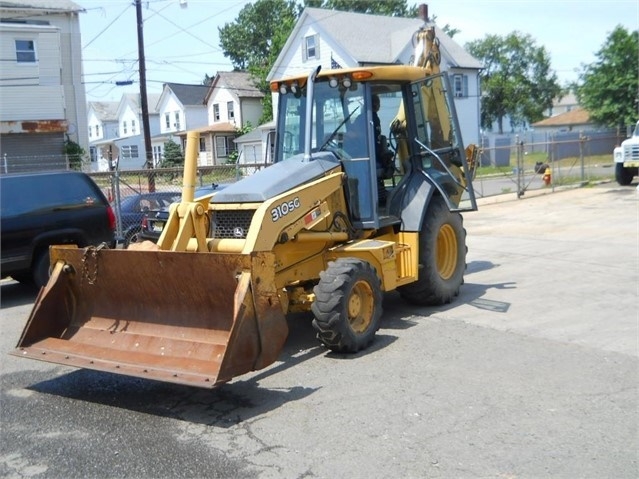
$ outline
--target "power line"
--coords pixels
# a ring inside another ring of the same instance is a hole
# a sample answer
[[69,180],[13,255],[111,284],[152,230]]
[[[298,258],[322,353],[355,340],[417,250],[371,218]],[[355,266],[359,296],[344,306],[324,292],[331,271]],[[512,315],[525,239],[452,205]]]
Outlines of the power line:
[[100,32],[92,39],[86,44],[82,47],[83,51],[85,49],[104,33],[129,9],[131,5],[127,5],[123,11],[112,21]]

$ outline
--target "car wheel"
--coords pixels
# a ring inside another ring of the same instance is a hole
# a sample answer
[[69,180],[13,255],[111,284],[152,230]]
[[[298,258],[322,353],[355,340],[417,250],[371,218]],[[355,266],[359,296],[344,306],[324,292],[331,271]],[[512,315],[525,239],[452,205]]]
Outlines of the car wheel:
[[48,248],[42,252],[34,262],[33,273],[33,280],[35,284],[38,288],[45,286],[48,282],[50,275],[50,259],[49,252]]
[[141,232],[141,228],[139,227],[131,230],[126,236],[124,243],[124,247],[125,249],[132,243],[136,243],[141,241],[141,237],[140,236]]

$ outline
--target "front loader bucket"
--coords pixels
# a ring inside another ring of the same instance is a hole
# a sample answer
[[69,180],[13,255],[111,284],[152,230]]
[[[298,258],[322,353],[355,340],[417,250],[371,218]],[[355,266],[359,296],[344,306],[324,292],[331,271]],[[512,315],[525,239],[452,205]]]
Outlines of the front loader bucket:
[[238,254],[118,250],[56,246],[51,249],[53,269],[50,281],[40,292],[17,347],[12,354],[61,364],[207,388],[211,388],[244,373],[265,367],[276,360],[288,334],[285,317],[274,284],[272,253]]

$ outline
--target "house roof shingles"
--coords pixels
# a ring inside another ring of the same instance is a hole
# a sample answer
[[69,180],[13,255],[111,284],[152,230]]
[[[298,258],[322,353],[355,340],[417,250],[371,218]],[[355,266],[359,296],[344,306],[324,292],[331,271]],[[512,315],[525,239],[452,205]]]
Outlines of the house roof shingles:
[[240,98],[262,98],[264,95],[255,85],[249,73],[241,71],[233,71],[229,72],[218,72],[210,87],[213,88],[219,85],[221,87],[231,91],[236,94]]
[[173,93],[182,104],[184,106],[203,106],[204,100],[208,87],[207,85],[198,85],[174,83],[165,83],[166,86],[170,88]]
[[561,114],[559,114],[532,124],[533,127],[555,127],[572,126],[587,125],[592,123],[588,113],[584,108],[576,108],[572,110]]
[[89,102],[89,107],[93,109],[97,117],[102,121],[117,121],[118,119],[117,113],[119,102],[109,101],[111,102]]
[[[341,45],[360,63],[395,63],[404,48],[411,42],[413,34],[424,25],[423,20],[418,18],[407,18],[376,15],[311,8],[306,8],[305,12],[312,21]],[[466,51],[442,30],[433,23],[428,24],[435,26],[436,34],[440,42],[440,48],[446,52],[454,67],[480,69],[483,65]]]

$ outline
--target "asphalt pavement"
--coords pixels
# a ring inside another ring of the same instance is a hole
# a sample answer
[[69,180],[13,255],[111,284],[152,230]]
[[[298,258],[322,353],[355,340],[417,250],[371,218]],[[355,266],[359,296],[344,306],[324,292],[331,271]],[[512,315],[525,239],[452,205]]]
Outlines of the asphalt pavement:
[[16,344],[36,295],[13,281],[1,282],[0,389],[1,413],[0,476],[4,478],[439,478],[638,478],[639,424],[638,378],[639,190],[608,183],[546,194],[544,189],[518,200],[514,194],[481,199],[479,211],[463,216],[468,236],[467,274],[458,301],[443,308],[417,308],[405,304],[396,293],[385,294],[383,324],[372,347],[353,356],[329,353],[316,343],[309,315],[300,315],[289,318],[290,334],[279,360],[268,368],[241,377],[211,391],[53,365],[6,355]]

